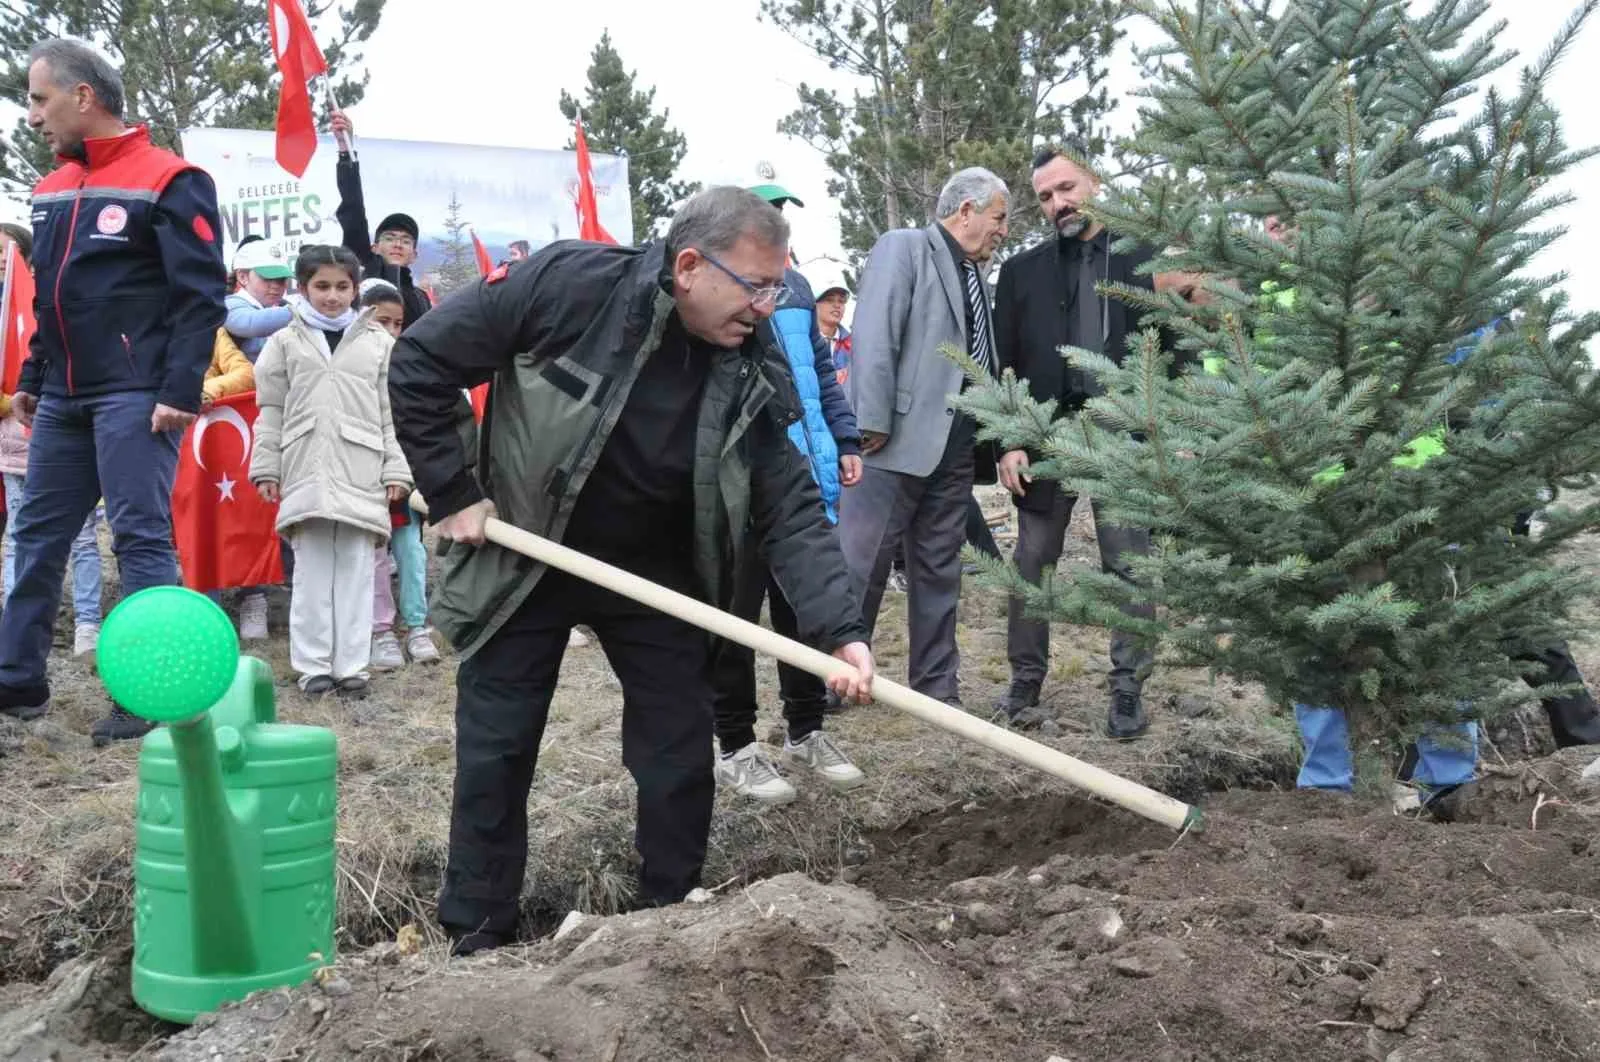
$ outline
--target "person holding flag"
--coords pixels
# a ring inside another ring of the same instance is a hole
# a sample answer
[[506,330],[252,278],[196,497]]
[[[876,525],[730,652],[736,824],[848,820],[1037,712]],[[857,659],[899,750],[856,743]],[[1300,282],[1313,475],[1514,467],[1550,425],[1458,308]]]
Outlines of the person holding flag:
[[[48,710],[49,688],[45,673],[70,545],[104,492],[124,593],[178,582],[170,504],[181,434],[197,415],[217,330],[224,322],[225,271],[218,239],[220,224],[215,185],[205,172],[151,143],[147,128],[124,123],[122,78],[106,59],[82,42],[57,39],[35,44],[28,56],[28,124],[56,154],[59,164],[33,191],[33,220],[38,326],[12,400],[12,411],[32,432],[29,473],[21,509],[13,516],[17,577],[0,619],[0,712],[22,719],[36,718]],[[116,707],[91,730],[96,744],[141,737],[152,725]]]
[[364,279],[380,279],[400,292],[405,308],[404,325],[409,327],[432,307],[426,294],[416,286],[410,268],[416,262],[420,229],[413,216],[398,212],[387,215],[379,222],[375,234],[370,231],[358,163],[352,150],[353,126],[348,116],[340,109],[332,114],[332,129],[340,147],[336,168],[337,183],[340,199],[335,215],[342,227],[343,245],[352,251],[360,262]]

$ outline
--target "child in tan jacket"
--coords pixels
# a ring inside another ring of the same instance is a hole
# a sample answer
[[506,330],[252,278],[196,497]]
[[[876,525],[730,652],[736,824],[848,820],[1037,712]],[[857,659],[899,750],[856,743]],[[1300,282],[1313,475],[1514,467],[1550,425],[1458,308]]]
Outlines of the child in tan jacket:
[[291,662],[303,691],[317,696],[333,691],[357,697],[367,694],[373,614],[373,554],[390,537],[390,503],[407,497],[412,480],[395,436],[387,386],[387,369],[394,338],[367,313],[354,310],[361,265],[348,250],[322,245],[303,247],[295,265],[302,296],[293,303],[294,320],[272,336],[254,366],[259,415],[249,477],[267,501],[279,503],[278,530],[290,538],[295,556],[289,624]]

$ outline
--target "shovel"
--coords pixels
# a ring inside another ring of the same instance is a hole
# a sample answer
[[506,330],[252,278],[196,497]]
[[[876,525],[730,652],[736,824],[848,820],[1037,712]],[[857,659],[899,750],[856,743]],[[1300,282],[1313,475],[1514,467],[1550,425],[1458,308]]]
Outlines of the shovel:
[[[485,536],[488,541],[639,602],[712,633],[827,680],[853,671],[850,664],[704,603],[493,517],[487,521]],[[873,699],[1051,775],[1136,814],[1176,830],[1199,832],[1204,825],[1202,810],[943,703],[878,675],[872,681]],[[410,505],[424,516],[429,511],[419,493],[412,495]]]

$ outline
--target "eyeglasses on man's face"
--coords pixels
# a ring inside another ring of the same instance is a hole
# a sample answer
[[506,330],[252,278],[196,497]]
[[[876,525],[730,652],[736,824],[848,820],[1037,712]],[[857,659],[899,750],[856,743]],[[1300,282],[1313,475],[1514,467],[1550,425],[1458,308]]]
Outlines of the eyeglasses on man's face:
[[790,289],[787,284],[781,283],[771,285],[759,286],[741,276],[707,252],[697,249],[698,253],[707,261],[738,284],[748,295],[752,306],[756,308],[779,305],[787,299],[790,293]]

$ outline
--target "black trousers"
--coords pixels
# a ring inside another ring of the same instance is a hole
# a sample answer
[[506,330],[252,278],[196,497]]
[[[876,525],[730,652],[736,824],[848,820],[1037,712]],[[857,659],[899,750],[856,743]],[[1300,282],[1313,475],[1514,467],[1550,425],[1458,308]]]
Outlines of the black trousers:
[[[638,892],[645,903],[676,903],[700,882],[713,808],[712,723],[707,636],[690,625],[563,573],[549,570],[519,611],[457,671],[456,766],[447,870],[439,904],[439,920],[449,928],[512,935],[528,857],[528,800],[539,748],[570,628],[583,623],[595,632],[623,688],[622,759],[638,786],[636,846],[642,859]],[[691,583],[686,574],[641,573],[682,591]]]
[[[1001,559],[1001,554],[978,501],[974,495],[969,501],[966,513],[966,543],[985,555],[996,560]],[[903,546],[895,551],[893,563],[894,570],[905,571],[904,550]]]
[[[714,709],[716,735],[723,754],[732,753],[754,741],[757,704],[754,650],[727,640],[720,642],[713,667]],[[736,584],[732,613],[753,623],[759,620],[763,597],[768,602],[773,630],[780,635],[797,639],[797,622],[792,608],[768,569],[758,563],[748,564]],[[790,739],[796,741],[822,727],[827,692],[824,682],[810,673],[780,662],[778,666],[781,699]]]

